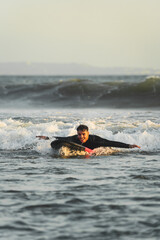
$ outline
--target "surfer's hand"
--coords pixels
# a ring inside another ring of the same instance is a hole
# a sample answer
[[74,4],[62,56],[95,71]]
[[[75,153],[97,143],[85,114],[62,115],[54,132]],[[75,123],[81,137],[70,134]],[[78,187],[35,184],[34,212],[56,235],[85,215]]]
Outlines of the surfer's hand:
[[49,140],[49,137],[45,136],[35,136],[40,139]]
[[135,145],[130,145],[129,148],[142,148],[140,146],[133,144]]

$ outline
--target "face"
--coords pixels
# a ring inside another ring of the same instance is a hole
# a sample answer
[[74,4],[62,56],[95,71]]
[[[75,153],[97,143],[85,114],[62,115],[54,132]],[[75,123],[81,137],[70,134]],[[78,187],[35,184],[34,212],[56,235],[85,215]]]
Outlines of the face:
[[89,136],[89,132],[86,130],[82,130],[84,131],[79,131],[77,132],[78,136],[78,139],[83,143],[84,143],[88,140]]

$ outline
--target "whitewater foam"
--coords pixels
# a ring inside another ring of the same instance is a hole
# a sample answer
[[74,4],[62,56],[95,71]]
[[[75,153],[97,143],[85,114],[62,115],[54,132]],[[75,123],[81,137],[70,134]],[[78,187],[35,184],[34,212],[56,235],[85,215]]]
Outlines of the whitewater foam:
[[[141,146],[141,151],[152,151],[156,152],[160,151],[160,131],[159,116],[158,112],[152,113],[147,112],[149,119],[145,120],[145,113],[143,119],[142,116],[143,114],[139,112],[131,112],[125,115],[123,111],[119,112],[113,113],[102,111],[101,113],[98,111],[86,111],[90,115],[84,115],[85,111],[80,113],[75,111],[67,112],[68,111],[63,112],[63,116],[59,117],[58,111],[55,115],[50,113],[48,116],[45,113],[45,119],[42,115],[40,111],[39,114],[43,117],[37,118],[25,117],[17,119],[18,118],[11,118],[11,117],[3,119],[1,117],[0,126],[0,149],[6,150],[29,149],[27,148],[33,149],[38,152],[44,154],[51,152],[50,142],[55,139],[54,136],[70,136],[76,134],[76,127],[81,123],[85,124],[89,126],[89,130],[91,134],[95,134],[113,141],[119,141],[131,144],[136,144]],[[39,140],[35,137],[38,135],[42,135],[49,136],[50,140],[46,141],[42,140]],[[99,115],[101,115],[101,119],[99,119]],[[121,152],[125,149],[120,149]],[[83,117],[81,120],[81,113]]]

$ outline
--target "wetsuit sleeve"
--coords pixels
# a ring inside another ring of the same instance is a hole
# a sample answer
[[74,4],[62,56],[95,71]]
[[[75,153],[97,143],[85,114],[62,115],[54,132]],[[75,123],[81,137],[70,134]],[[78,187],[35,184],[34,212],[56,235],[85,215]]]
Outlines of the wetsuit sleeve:
[[99,148],[100,146],[107,147],[111,147],[126,148],[130,148],[130,145],[128,144],[116,141],[112,141],[102,138],[98,136],[95,136],[95,140]]
[[62,137],[54,137],[58,140],[64,141],[62,140],[67,141],[78,143],[78,139],[77,135],[72,135],[74,136]]
[[54,137],[57,139],[51,142],[51,147],[55,149],[58,149],[63,146],[64,142],[62,141],[75,142],[75,144],[78,140],[77,135],[73,135],[75,136],[63,137]]

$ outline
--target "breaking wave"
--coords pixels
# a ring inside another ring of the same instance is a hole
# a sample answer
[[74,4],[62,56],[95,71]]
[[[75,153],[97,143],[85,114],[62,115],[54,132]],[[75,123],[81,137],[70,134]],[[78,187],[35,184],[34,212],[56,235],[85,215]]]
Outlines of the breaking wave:
[[130,77],[119,80],[118,78],[113,80],[112,77],[101,77],[70,78],[50,77],[16,77],[6,76],[4,77],[0,77],[0,93],[1,105],[11,107],[15,106],[15,102],[18,106],[47,107],[49,108],[54,107],[91,107],[122,107],[120,108],[127,107],[140,107],[160,107],[160,77],[155,76],[145,78],[139,82],[135,76],[135,82],[132,75],[132,81],[130,81]]

